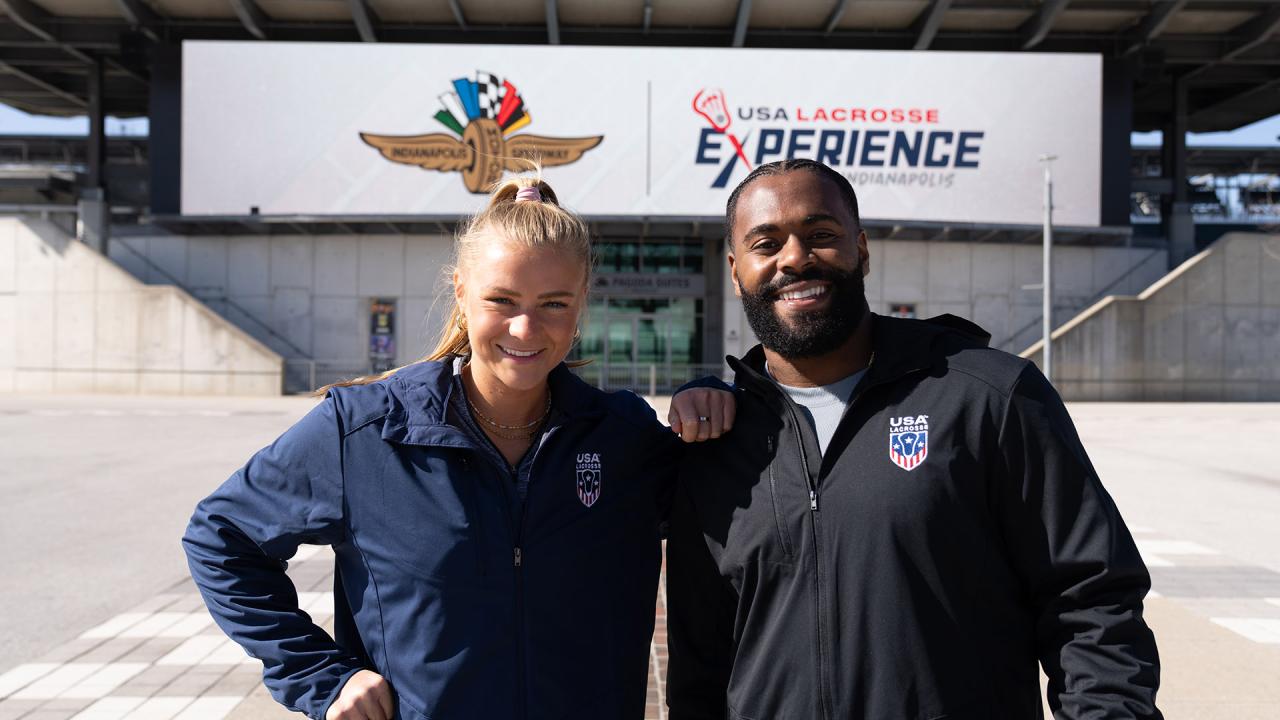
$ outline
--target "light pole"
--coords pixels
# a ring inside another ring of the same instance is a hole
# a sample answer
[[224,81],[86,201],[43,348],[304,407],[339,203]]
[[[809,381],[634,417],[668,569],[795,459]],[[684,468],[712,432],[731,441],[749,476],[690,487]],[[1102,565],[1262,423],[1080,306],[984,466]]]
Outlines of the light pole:
[[1043,323],[1042,368],[1045,376],[1052,385],[1052,331],[1053,327],[1052,316],[1052,213],[1053,212],[1051,162],[1057,159],[1056,155],[1044,154],[1039,159],[1044,166],[1044,196],[1042,301]]

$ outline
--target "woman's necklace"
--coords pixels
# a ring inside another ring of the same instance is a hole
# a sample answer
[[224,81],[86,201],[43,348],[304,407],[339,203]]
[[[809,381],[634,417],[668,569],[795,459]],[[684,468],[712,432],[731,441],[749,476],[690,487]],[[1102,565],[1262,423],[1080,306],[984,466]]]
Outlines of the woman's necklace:
[[551,407],[551,397],[548,391],[547,401],[542,415],[531,422],[521,425],[507,425],[500,423],[484,414],[469,397],[467,399],[474,416],[484,424],[488,432],[499,437],[510,439],[528,440],[536,435],[540,426],[548,418]]

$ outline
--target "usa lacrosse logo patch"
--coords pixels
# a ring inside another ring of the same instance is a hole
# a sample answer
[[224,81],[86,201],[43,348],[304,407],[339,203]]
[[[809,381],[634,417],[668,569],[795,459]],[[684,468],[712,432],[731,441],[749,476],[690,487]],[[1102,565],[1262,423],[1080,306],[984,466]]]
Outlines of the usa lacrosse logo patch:
[[577,494],[581,502],[587,507],[593,506],[600,497],[602,482],[602,465],[599,453],[577,453],[576,484]]
[[916,468],[926,459],[928,451],[928,415],[919,415],[890,418],[889,445],[889,457],[894,464],[905,470],[910,471]]

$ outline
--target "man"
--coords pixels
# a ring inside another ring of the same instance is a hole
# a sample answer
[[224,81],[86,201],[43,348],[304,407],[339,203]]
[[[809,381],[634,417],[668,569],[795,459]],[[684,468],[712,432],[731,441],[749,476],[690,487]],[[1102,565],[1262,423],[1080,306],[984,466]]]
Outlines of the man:
[[862,285],[871,263],[853,189],[842,175],[813,161],[791,160],[760,166],[733,191],[727,206],[730,273],[760,345],[730,363],[736,373],[737,414],[733,431],[717,441],[688,447],[667,550],[670,661],[667,692],[672,720],[696,718],[922,720],[1012,720],[1041,717],[1038,659],[1049,679],[1049,703],[1057,718],[1157,718],[1158,659],[1153,637],[1141,618],[1149,576],[1115,506],[1097,478],[1058,395],[1030,362],[985,347],[987,338],[976,326],[949,316],[925,322],[871,315]]

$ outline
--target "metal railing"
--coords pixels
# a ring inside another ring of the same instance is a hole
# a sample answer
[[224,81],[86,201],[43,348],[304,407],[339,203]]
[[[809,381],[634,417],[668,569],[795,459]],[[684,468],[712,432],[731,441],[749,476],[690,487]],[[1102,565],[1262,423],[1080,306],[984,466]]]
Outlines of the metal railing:
[[339,359],[317,359],[301,357],[285,358],[284,365],[284,390],[286,394],[309,393],[321,387],[337,382],[371,374],[372,370],[367,360],[347,358]]
[[[670,394],[687,382],[710,375],[725,377],[725,366],[718,364],[674,364],[616,363],[606,364],[598,360],[573,370],[585,381],[605,391],[628,390],[644,395]],[[284,386],[286,394],[307,393],[329,384],[371,374],[371,369],[367,362],[360,359],[316,359],[296,357],[285,359]]]
[[683,364],[607,363],[597,360],[573,370],[584,380],[605,391],[627,390],[646,395],[670,394],[687,382],[709,375],[723,377],[726,368],[721,364]]

